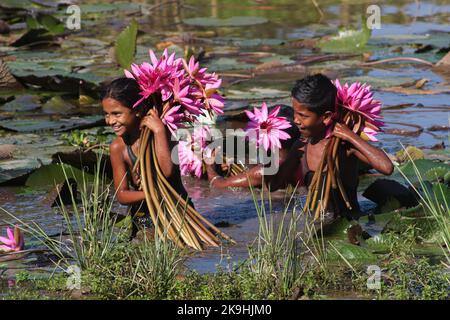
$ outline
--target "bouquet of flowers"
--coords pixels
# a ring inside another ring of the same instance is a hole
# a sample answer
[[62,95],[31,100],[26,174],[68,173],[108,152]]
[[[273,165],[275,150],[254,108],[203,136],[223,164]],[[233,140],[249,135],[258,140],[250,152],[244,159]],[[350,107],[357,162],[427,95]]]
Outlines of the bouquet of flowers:
[[[351,130],[366,140],[377,141],[376,135],[384,125],[381,114],[381,102],[373,99],[373,93],[370,86],[357,82],[350,85],[346,84],[342,85],[337,78],[334,83],[337,89],[337,96],[336,109],[334,115],[334,123],[339,122],[345,124]],[[315,213],[314,217],[318,220],[320,213],[327,209],[331,189],[335,190],[339,189],[340,194],[349,210],[353,209],[352,208],[342,184],[339,173],[339,158],[337,157],[339,145],[341,144],[341,139],[333,136],[328,142],[323,153],[319,166],[312,179],[304,209]],[[334,126],[330,126],[328,134],[330,136]],[[318,200],[318,195],[323,195],[323,200]]]
[[[169,55],[166,49],[158,60],[154,52],[150,50],[150,62],[145,62],[139,65],[133,63],[130,71],[125,69],[125,75],[136,80],[140,87],[142,97],[133,107],[138,106],[144,99],[151,99],[163,122],[174,135],[177,129],[188,124],[193,124],[199,116],[207,114],[223,114],[224,99],[217,91],[221,84],[221,79],[214,73],[208,73],[206,68],[201,68],[192,56],[188,62],[184,59],[175,57],[175,53]],[[159,235],[164,239],[169,238],[181,247],[188,246],[201,251],[204,245],[218,246],[220,242],[217,236],[233,241],[203,217],[189,204],[188,200],[181,197],[172,187],[162,173],[155,152],[155,143],[150,130],[145,128],[141,133],[139,160],[140,171],[142,176],[141,182],[151,217]]]

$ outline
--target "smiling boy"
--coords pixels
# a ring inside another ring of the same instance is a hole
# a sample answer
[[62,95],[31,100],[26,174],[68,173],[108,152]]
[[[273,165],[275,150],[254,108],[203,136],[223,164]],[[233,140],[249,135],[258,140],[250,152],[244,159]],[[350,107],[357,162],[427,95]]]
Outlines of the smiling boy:
[[334,123],[333,116],[335,108],[337,90],[333,83],[325,76],[321,74],[316,74],[297,81],[292,90],[292,105],[294,112],[294,122],[299,127],[302,137],[292,148],[285,162],[280,166],[280,170],[270,181],[272,191],[278,189],[291,179],[292,172],[296,172],[296,179],[299,184],[308,187],[315,172],[318,168],[323,152],[328,141],[327,132],[330,126],[335,126],[331,134],[342,139],[338,154],[340,165],[340,177],[350,202],[352,210],[348,210],[339,192],[333,191],[330,203],[325,216],[332,221],[340,215],[352,219],[357,219],[361,213],[357,199],[358,175],[358,160],[368,164],[374,169],[385,175],[390,175],[393,170],[393,164],[385,153],[367,142],[344,125],[339,123]]

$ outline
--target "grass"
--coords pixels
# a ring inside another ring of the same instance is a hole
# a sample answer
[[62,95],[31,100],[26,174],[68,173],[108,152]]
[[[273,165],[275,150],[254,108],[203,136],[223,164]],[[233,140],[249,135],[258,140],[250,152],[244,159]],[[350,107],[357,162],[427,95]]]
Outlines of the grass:
[[[262,291],[268,296],[271,294],[279,298],[291,297],[293,290],[298,286],[298,281],[304,272],[304,255],[300,247],[300,234],[298,231],[301,210],[294,203],[294,191],[290,196],[282,213],[277,215],[273,213],[270,192],[268,192],[268,200],[265,199],[265,191],[261,189],[259,201],[253,189],[251,189],[252,194],[258,218],[259,226],[258,236],[253,245],[248,248],[249,257],[247,267],[254,276]],[[278,217],[279,221],[275,222],[275,217]]]
[[450,269],[450,203],[447,202],[446,194],[448,194],[447,186],[441,183],[437,183],[431,184],[427,181],[424,178],[412,159],[410,159],[416,176],[418,180],[418,184],[413,184],[409,178],[400,170],[400,172],[419,197],[420,202],[428,216],[432,218],[436,225],[439,237],[442,241],[442,249],[446,257],[446,267]]
[[[101,156],[99,156],[97,162],[94,174],[94,179],[92,183],[88,183],[88,179],[82,170],[82,180],[78,182],[78,186],[81,204],[77,204],[77,197],[72,188],[69,188],[70,192],[71,200],[69,205],[64,205],[61,199],[59,208],[69,235],[68,240],[58,239],[48,236],[46,232],[34,221],[29,223],[24,221],[3,209],[2,210],[19,223],[22,230],[41,241],[57,258],[56,264],[61,265],[66,268],[74,263],[83,270],[90,268],[101,262],[103,258],[107,255],[120,240],[121,231],[124,231],[115,227],[115,219],[112,214],[112,207],[114,200],[114,194],[111,193],[111,184],[105,183],[107,181],[104,170],[101,165]],[[70,185],[69,176],[64,166],[61,166],[66,179],[66,183]]]
[[[417,170],[421,202],[430,218],[436,221],[432,227],[439,231],[446,257],[444,265],[435,263],[427,258],[419,258],[414,255],[414,247],[421,238],[417,225],[411,224],[403,231],[396,229],[382,235],[390,239],[388,251],[380,255],[376,263],[382,271],[380,290],[370,290],[367,286],[367,266],[346,258],[322,235],[322,229],[308,222],[308,215],[304,214],[292,193],[287,198],[284,209],[280,214],[273,210],[270,194],[263,191],[258,195],[252,190],[259,226],[258,236],[248,248],[249,258],[225,269],[219,268],[212,274],[199,274],[194,271],[186,272],[183,265],[185,253],[170,241],[163,241],[156,232],[152,239],[145,238],[139,243],[131,243],[120,236],[121,230],[114,227],[114,219],[110,217],[112,195],[106,189],[101,172],[97,167],[95,182],[91,186],[83,185],[81,191],[81,204],[75,209],[75,198],[70,208],[61,208],[70,234],[68,242],[47,238],[37,224],[29,224],[25,229],[48,245],[49,249],[66,264],[77,263],[82,267],[82,291],[87,293],[80,298],[123,299],[273,299],[304,298],[321,299],[347,292],[363,298],[390,299],[449,299],[449,273],[443,272],[449,263],[448,239],[448,203],[440,201],[437,192],[445,193],[441,188],[429,189]],[[59,298],[72,298],[70,293],[65,286],[67,275],[58,273],[49,279],[35,279],[24,272],[16,275],[16,284],[7,298],[18,299]],[[341,263],[329,262],[329,255],[334,249],[341,259]]]

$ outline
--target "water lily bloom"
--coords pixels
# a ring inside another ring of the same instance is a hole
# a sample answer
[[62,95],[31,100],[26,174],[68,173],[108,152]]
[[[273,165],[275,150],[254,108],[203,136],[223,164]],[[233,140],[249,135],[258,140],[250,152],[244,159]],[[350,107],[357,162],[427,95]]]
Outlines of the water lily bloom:
[[135,79],[138,83],[142,91],[141,92],[142,98],[135,103],[134,107],[140,104],[145,99],[149,98],[155,92],[159,91],[164,102],[171,98],[174,79],[183,75],[184,71],[182,68],[182,63],[180,59],[175,59],[175,52],[169,56],[166,49],[158,61],[154,53],[151,49],[149,52],[151,63],[144,62],[140,65],[134,64],[131,65],[131,72],[127,70],[124,70],[126,77]]
[[179,103],[185,107],[188,111],[194,115],[198,115],[202,113],[201,112],[200,110],[201,106],[194,100],[188,97],[189,95],[190,90],[189,83],[188,81],[184,81],[180,85],[180,81],[177,77],[174,82],[173,89],[174,101]]
[[182,175],[194,175],[200,178],[203,173],[203,156],[211,157],[212,153],[211,149],[207,148],[208,143],[211,139],[211,132],[209,126],[196,126],[192,134],[187,141],[180,141],[178,149],[179,153],[180,166],[180,170]]
[[161,97],[164,105],[168,107],[169,111],[164,113],[162,117],[163,122],[174,135],[176,129],[180,127],[182,122],[192,123],[197,122],[199,117],[207,113],[211,115],[219,114],[223,113],[224,103],[224,99],[217,91],[223,81],[214,73],[208,73],[206,68],[200,68],[200,64],[192,56],[188,63],[183,59],[177,59],[174,52],[169,55],[166,48],[159,59],[151,49],[149,52],[150,61],[131,65],[131,70],[124,70],[126,77],[135,79],[139,85],[141,98],[133,105],[133,108],[139,105],[143,100],[147,99],[156,93]]
[[373,99],[373,93],[370,86],[356,82],[350,85],[350,86],[346,83],[342,86],[337,78],[335,81],[335,85],[337,89],[337,98],[338,106],[342,106],[351,112],[353,112],[361,116],[364,121],[361,128],[359,128],[359,133],[363,132],[368,139],[372,141],[377,141],[375,135],[380,131],[380,127],[384,126],[381,114],[381,102]]
[[23,250],[24,246],[24,239],[22,234],[18,226],[15,226],[14,230],[8,227],[7,230],[7,237],[0,236],[0,251],[7,252],[14,252]]
[[245,129],[247,137],[254,137],[256,140],[256,145],[258,146],[262,145],[265,150],[279,148],[281,148],[280,140],[285,140],[290,138],[290,135],[283,130],[291,127],[291,125],[285,117],[279,117],[277,116],[281,108],[280,106],[275,107],[269,114],[268,111],[267,104],[263,103],[260,111],[256,106],[253,113],[247,110],[245,111],[250,121]]
[[162,120],[162,121],[168,128],[171,132],[171,133],[175,135],[175,131],[180,127],[182,126],[182,122],[184,117],[184,115],[178,112],[181,107],[182,106],[175,106],[168,110],[164,116]]
[[203,171],[203,166],[202,159],[194,152],[193,147],[192,141],[179,141],[178,146],[178,151],[180,166],[180,171],[182,175],[186,176],[190,175],[194,175],[201,178]]

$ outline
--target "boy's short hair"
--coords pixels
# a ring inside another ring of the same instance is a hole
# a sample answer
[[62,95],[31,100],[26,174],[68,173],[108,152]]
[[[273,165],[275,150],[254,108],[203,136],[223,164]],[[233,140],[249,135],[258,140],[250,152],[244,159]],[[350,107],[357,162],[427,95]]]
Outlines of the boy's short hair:
[[309,75],[302,79],[297,80],[291,92],[293,98],[294,98],[299,102],[303,104],[311,111],[319,115],[323,115],[327,111],[335,112],[337,89],[330,79],[322,74],[316,74],[314,75]]

